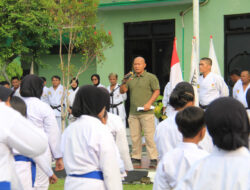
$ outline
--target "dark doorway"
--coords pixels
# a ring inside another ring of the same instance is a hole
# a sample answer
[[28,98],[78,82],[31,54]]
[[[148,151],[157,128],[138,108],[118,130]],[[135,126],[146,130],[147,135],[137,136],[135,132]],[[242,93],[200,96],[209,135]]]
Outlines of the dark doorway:
[[125,32],[125,62],[124,66],[125,74],[132,70],[132,64],[134,57],[141,56],[145,58],[147,65],[146,70],[154,74],[158,77],[160,83],[161,91],[162,95],[165,86],[169,80],[170,68],[171,59],[173,43],[174,38],[175,34],[175,20],[162,20],[158,21],[150,21],[144,22],[126,23],[124,24]]
[[[154,74],[158,77],[160,83],[161,93],[162,95],[165,86],[169,80],[171,58],[172,54],[173,42],[175,35],[175,20],[162,20],[158,21],[152,21],[142,22],[126,23],[124,24],[125,38],[125,61],[124,68],[125,74],[132,70],[132,64],[134,57],[141,56],[145,58],[147,65],[146,70]],[[126,106],[127,116],[129,111],[129,93],[128,98],[126,102]]]
[[224,20],[225,24],[225,65],[224,63],[225,73],[224,71],[225,78],[229,85],[233,85],[230,83],[229,72],[236,68],[241,70],[244,69],[250,70],[250,14],[241,14],[239,15],[233,15],[225,16]]

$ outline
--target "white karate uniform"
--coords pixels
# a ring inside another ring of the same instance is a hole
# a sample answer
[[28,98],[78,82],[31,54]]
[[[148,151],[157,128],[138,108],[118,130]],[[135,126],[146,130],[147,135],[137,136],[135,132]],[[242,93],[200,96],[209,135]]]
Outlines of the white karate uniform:
[[[73,105],[73,101],[74,103],[75,96],[79,89],[79,88],[78,86],[75,90],[71,89],[68,91],[68,99],[69,107],[72,107]],[[68,120],[69,124],[71,124],[74,120],[75,122],[75,117],[71,114],[70,113]]]
[[244,92],[242,81],[240,79],[239,82],[237,82],[233,88],[233,97],[239,101],[243,104],[246,109],[248,106],[246,99],[246,94],[249,88],[250,88],[250,84],[249,83],[247,87]]
[[[20,85],[15,91],[13,95],[14,96],[16,96],[21,97],[20,92]],[[14,88],[12,86],[12,90],[14,90]]]
[[43,92],[41,98],[42,101],[48,104],[49,104],[48,94],[49,88],[48,89],[45,85],[43,88]]
[[164,90],[162,102],[163,103],[163,107],[166,107],[165,116],[166,114],[169,118],[174,111],[174,108],[169,104],[169,100],[171,93],[171,89],[170,82],[168,82],[165,87]]
[[[160,123],[156,128],[154,139],[157,148],[159,160],[161,160],[164,154],[169,151],[177,147],[179,143],[181,143],[183,140],[182,134],[179,132],[178,127],[175,121],[175,116],[176,118],[177,111],[175,110],[170,117],[169,117],[161,122]],[[213,146],[212,140],[210,136],[207,131],[206,132],[205,136],[203,140],[199,142],[198,146],[208,152],[212,152]]]
[[[27,106],[27,117],[35,126],[43,131],[48,137],[49,142],[49,147],[43,155],[42,154],[43,158],[47,164],[51,166],[52,158],[52,157],[56,159],[58,158],[62,158],[62,153],[60,149],[61,138],[61,134],[58,127],[55,116],[54,112],[50,106],[39,99],[34,97],[27,97],[29,98],[22,97],[25,102]],[[35,189],[38,190],[47,190],[49,185],[49,179],[47,173],[43,173],[45,172],[39,167],[37,167],[36,177],[35,184]]]
[[[63,159],[67,175],[64,188],[66,190],[81,190],[85,189],[98,190],[121,190],[122,188],[121,177],[117,160],[118,160],[117,156],[116,147],[114,140],[108,128],[100,122],[100,120],[94,117],[83,115],[70,125],[66,128],[63,134],[61,147],[64,155]],[[77,174],[85,174],[94,171],[103,171],[104,180],[88,178],[75,177],[71,177],[68,175]]]
[[197,145],[193,143],[188,143],[182,142],[174,149],[164,154],[163,158],[159,163],[157,167],[156,174],[154,181],[153,190],[170,190],[174,188],[180,179],[182,179],[190,168],[196,161],[201,159],[209,155],[206,151],[199,149]]
[[[119,105],[118,106],[114,108],[110,108],[110,112],[120,116],[124,124],[124,128],[126,125],[126,113],[125,109],[124,104],[123,102],[127,99],[127,95],[126,93],[122,94],[120,92],[120,88],[118,84],[116,84],[115,88],[114,86],[115,91],[113,93],[113,99],[110,95],[110,104],[121,104]],[[108,86],[107,89],[109,92],[110,93],[111,93],[110,86]],[[118,109],[118,113],[117,111]]]
[[25,118],[19,113],[11,108],[6,106],[4,102],[0,102],[0,120],[1,124],[0,143],[0,182],[6,181],[11,183],[11,190],[23,190],[22,186],[16,174],[14,164],[14,160],[11,148],[13,148],[20,152],[23,155],[29,157],[34,157],[44,153],[48,145],[48,140],[46,136],[42,131],[38,129],[29,121]]
[[98,87],[107,88],[105,86],[100,83],[96,86]]
[[209,105],[212,101],[220,97],[227,96],[229,96],[229,92],[228,88],[226,84],[221,76],[211,72],[204,78],[203,79],[203,75],[199,76],[198,81],[198,87],[199,99],[199,103],[204,106],[205,106]]
[[[15,161],[15,170],[17,174],[18,178],[19,178],[24,190],[34,190],[34,188],[32,186],[32,181],[31,162],[21,161]],[[38,166],[48,177],[50,177],[53,175],[53,171],[51,168],[51,161],[48,162],[44,156],[42,155],[32,158],[36,165],[36,170]],[[19,152],[14,149],[13,151],[14,155],[21,155]],[[37,179],[37,176],[36,177]]]
[[250,155],[248,149],[244,147],[239,148],[233,151],[225,151],[216,147],[215,148],[211,155],[195,163],[188,172],[185,176],[183,180],[178,184],[175,190],[200,190],[204,189],[209,190],[250,190]]
[[122,160],[123,160],[125,168],[125,170],[129,171],[133,170],[133,166],[131,160],[129,152],[129,149],[124,124],[119,116],[116,115],[111,113],[108,113],[108,116],[107,125],[113,136],[117,146]]
[[[49,88],[48,92],[48,96],[49,104],[52,106],[60,106],[60,107],[56,108],[58,109],[53,109],[55,114],[59,129],[61,130],[59,131],[62,131],[61,116],[61,111],[58,110],[61,110],[61,105],[61,101],[63,94],[63,86],[61,84],[57,87],[56,91],[53,87],[53,86]],[[64,102],[65,104],[65,99]]]

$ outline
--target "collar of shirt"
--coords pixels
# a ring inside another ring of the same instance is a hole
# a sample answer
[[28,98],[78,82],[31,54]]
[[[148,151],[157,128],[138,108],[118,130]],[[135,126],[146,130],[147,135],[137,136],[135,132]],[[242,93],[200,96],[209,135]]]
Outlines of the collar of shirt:
[[183,147],[185,149],[198,149],[198,148],[197,144],[189,142],[181,142],[179,145],[179,147]]
[[137,75],[136,73],[135,77],[144,77],[146,75],[147,71],[145,70],[141,75]]

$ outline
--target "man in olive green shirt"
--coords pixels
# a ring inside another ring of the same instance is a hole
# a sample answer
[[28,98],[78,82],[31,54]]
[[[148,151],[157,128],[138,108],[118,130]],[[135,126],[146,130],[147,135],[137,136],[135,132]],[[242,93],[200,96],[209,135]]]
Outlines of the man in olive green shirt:
[[[141,162],[141,157],[142,147],[141,138],[142,130],[144,131],[144,135],[146,140],[146,147],[149,154],[150,160],[150,167],[156,167],[157,161],[157,151],[156,146],[154,141],[155,125],[155,121],[154,112],[151,108],[153,103],[159,95],[160,91],[159,82],[156,76],[152,74],[145,71],[146,64],[143,57],[135,57],[133,64],[133,68],[136,75],[131,79],[124,79],[119,91],[123,94],[129,91],[130,95],[130,111],[128,120],[132,142],[132,161],[135,165],[139,165]],[[143,107],[143,111],[138,111],[137,108],[139,107]]]

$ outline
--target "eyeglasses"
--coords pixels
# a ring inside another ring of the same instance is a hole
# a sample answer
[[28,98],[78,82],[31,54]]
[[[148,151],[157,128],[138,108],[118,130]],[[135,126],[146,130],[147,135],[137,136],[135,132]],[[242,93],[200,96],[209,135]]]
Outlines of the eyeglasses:
[[90,79],[93,81],[99,80],[97,79]]

